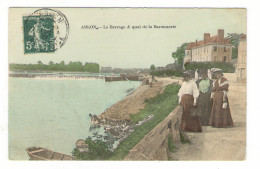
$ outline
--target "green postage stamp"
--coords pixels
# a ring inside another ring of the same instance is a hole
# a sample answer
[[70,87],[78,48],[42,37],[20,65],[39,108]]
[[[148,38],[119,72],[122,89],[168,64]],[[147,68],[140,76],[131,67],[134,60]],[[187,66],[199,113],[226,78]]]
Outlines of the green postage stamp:
[[36,11],[30,15],[26,16],[23,16],[23,23],[24,45],[24,52],[25,54],[36,53],[46,53],[53,52],[57,49],[63,46],[68,36],[69,26],[68,22],[65,16],[60,12],[55,10],[49,9],[45,8],[47,9],[41,9]]
[[24,30],[23,28],[24,36],[24,52],[27,53],[32,53],[49,52],[53,52],[54,50],[55,45],[53,39],[54,41],[54,29],[52,19],[53,21],[53,16],[49,15],[44,15],[46,16],[24,16],[23,19]]

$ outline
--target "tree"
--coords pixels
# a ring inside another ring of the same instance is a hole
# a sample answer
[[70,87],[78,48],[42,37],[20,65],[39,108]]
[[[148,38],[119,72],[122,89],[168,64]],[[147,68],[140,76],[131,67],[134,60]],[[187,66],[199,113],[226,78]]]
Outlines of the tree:
[[89,63],[87,61],[83,67],[83,71],[90,72],[98,73],[99,71],[99,64],[95,63]]
[[232,59],[234,59],[238,57],[238,47],[240,38],[244,35],[246,34],[240,33],[242,34],[234,33],[228,33],[227,36],[228,34],[227,38],[229,38],[232,45],[234,45],[234,48],[232,50]]
[[183,65],[183,61],[185,56],[185,50],[188,44],[189,43],[183,43],[180,48],[179,46],[176,51],[177,52],[173,52],[172,55],[172,57],[176,60],[174,61],[181,65]]
[[150,70],[153,71],[155,70],[155,65],[153,63],[150,67]]
[[63,71],[67,70],[66,69],[66,66],[64,61],[62,61],[57,65],[58,69],[58,70]]

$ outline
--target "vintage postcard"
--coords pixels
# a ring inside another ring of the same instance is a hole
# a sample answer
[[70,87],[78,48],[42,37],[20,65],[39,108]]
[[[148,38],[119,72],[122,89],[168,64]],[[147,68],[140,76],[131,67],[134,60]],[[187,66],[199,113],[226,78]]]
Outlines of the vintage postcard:
[[9,74],[8,153],[9,160],[45,160],[49,161],[72,160],[78,161],[82,160],[173,161],[240,161],[246,159],[247,61],[247,10],[242,8],[9,8]]

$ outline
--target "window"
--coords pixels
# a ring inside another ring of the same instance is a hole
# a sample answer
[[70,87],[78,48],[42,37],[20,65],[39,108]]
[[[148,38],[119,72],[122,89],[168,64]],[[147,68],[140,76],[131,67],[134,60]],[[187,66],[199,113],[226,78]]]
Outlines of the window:
[[225,56],[224,55],[223,61],[226,62],[227,61],[227,57]]
[[214,46],[214,51],[217,51],[217,46]]
[[225,46],[224,48],[224,52],[227,52],[227,50]]

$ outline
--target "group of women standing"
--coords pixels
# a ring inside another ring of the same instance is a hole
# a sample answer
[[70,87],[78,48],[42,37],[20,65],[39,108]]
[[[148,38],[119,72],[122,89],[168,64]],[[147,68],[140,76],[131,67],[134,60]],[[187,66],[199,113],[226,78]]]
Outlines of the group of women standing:
[[[183,82],[178,94],[179,98],[179,104],[183,106],[183,112],[181,126],[181,130],[196,132],[202,132],[202,126],[225,127],[233,127],[233,121],[232,119],[227,95],[229,86],[228,81],[223,75],[221,69],[214,69],[215,80],[214,81],[208,78],[208,69],[201,69],[201,78],[195,82],[195,81],[191,79],[190,73],[184,71],[183,78]],[[197,116],[191,115],[191,111],[194,111],[195,109],[197,113]]]

